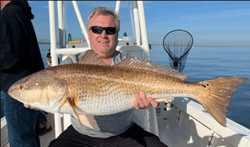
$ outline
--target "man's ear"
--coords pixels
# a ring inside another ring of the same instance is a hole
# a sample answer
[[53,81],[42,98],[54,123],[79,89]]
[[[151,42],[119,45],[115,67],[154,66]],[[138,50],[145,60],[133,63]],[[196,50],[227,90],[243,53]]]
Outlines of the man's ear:
[[88,34],[90,34],[90,30],[87,30],[88,38],[88,40],[90,35]]

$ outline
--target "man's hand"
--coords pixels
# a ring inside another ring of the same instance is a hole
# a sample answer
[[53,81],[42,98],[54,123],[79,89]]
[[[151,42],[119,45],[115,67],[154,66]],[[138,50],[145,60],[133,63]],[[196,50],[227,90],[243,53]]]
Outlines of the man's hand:
[[146,97],[146,96],[143,92],[139,92],[141,93],[137,93],[135,96],[134,103],[135,108],[138,109],[145,109],[143,110],[151,108],[152,106],[155,107],[157,106],[158,102],[153,99],[153,98],[149,96],[150,97]]
[[26,104],[23,105],[25,106],[23,107],[32,109],[37,110],[41,110],[39,109]]

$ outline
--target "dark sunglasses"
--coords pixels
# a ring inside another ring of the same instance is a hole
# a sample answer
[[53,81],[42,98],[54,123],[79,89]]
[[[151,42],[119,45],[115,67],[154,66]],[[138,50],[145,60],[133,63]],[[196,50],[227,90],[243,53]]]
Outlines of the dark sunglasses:
[[105,30],[107,35],[114,35],[116,32],[116,28],[114,27],[103,27],[97,26],[93,26],[89,28],[91,29],[93,33],[97,34],[101,34],[103,31],[104,30]]

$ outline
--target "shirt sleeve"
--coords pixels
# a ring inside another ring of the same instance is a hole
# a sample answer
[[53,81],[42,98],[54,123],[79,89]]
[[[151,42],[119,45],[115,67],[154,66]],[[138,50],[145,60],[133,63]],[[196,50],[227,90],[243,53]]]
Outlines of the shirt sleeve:
[[78,62],[81,57],[86,53],[84,52],[83,52],[76,54],[72,54],[67,57],[66,59],[62,61],[60,65],[73,64]]

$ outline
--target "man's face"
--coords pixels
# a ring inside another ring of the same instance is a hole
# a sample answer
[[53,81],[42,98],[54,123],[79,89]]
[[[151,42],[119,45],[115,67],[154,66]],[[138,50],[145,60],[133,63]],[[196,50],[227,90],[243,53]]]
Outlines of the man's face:
[[[112,58],[115,52],[118,40],[118,32],[117,32],[113,35],[107,35],[106,31],[104,29],[101,34],[96,34],[91,31],[93,30],[88,30],[88,36],[90,43],[90,47],[99,55],[97,56],[104,59],[111,58]],[[107,27],[116,27],[115,19],[110,15],[103,15],[99,14],[92,17],[92,18],[90,21],[90,27],[94,26]]]

